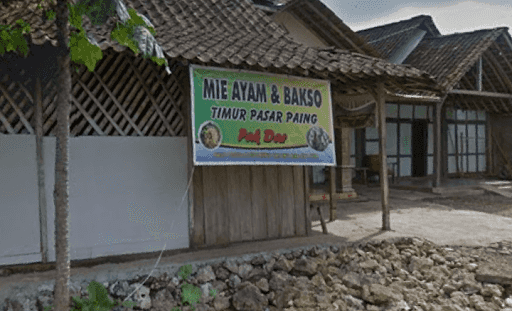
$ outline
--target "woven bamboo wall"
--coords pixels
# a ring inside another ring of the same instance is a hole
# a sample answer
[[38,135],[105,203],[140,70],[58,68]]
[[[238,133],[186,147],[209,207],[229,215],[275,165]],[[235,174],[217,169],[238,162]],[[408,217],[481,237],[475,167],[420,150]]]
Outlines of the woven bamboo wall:
[[[79,66],[79,72],[72,71],[72,98],[70,116],[70,136],[186,136],[185,109],[186,94],[184,92],[188,78],[186,67],[170,66],[174,71],[168,76],[163,67],[159,67],[151,61],[135,56],[128,52],[118,53],[107,49],[102,60],[98,63],[94,72],[89,72],[85,66]],[[29,69],[16,72],[17,78],[10,77],[8,70],[0,71],[0,134],[34,134],[34,84],[35,78]],[[45,136],[55,135],[56,121],[55,103],[57,90],[53,83],[46,82],[42,84],[43,92],[43,132]]]

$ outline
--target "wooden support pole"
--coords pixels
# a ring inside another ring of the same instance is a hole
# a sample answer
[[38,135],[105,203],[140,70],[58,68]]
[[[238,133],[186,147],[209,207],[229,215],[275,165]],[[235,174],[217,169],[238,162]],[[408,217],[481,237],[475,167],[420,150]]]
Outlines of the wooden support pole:
[[442,156],[442,108],[444,101],[438,102],[435,107],[434,132],[434,172],[435,176],[434,181],[434,187],[439,187],[441,183],[441,179],[442,171],[441,166],[442,160],[441,162]]
[[47,263],[49,254],[48,243],[47,216],[47,209],[45,193],[45,173],[44,168],[43,145],[43,118],[42,95],[41,82],[39,77],[37,76],[35,88],[35,117],[36,139],[37,174],[38,178],[38,193],[39,211],[40,233],[40,246],[43,263]]
[[330,181],[329,179],[330,185],[330,220],[331,222],[336,220],[337,218],[337,213],[336,186],[336,169],[333,165],[330,168]]
[[390,225],[389,195],[388,180],[387,158],[386,145],[387,132],[386,129],[386,117],[385,94],[384,84],[380,81],[377,85],[377,89],[375,95],[375,99],[377,104],[378,116],[379,145],[380,161],[380,178],[381,192],[382,214],[382,230],[391,230]]
[[310,192],[310,178],[309,180],[310,171],[309,173],[310,168],[309,166],[305,166],[303,167],[304,179],[304,184],[305,204],[305,208],[306,230],[306,235],[309,236],[311,235],[312,229],[311,211],[309,210],[311,209],[310,204],[309,198]]

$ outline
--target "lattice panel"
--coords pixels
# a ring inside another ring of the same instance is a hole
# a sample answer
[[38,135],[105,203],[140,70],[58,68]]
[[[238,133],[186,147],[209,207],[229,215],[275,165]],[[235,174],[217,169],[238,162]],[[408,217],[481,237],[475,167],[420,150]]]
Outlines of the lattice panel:
[[[72,99],[70,113],[70,136],[186,136],[185,110],[187,97],[184,91],[185,86],[178,83],[188,83],[187,70],[183,67],[175,67],[172,74],[168,75],[162,67],[158,67],[153,62],[125,53],[118,53],[111,51],[104,51],[104,57],[97,65],[95,71],[91,73],[83,65],[77,73],[72,71]],[[12,82],[6,74],[0,82],[0,132],[7,134],[34,134],[33,105],[33,93],[28,91],[24,84],[29,82],[29,78],[23,83]],[[54,135],[56,124],[55,107],[56,91],[51,84],[42,85],[47,95],[43,99],[43,127],[44,135]]]

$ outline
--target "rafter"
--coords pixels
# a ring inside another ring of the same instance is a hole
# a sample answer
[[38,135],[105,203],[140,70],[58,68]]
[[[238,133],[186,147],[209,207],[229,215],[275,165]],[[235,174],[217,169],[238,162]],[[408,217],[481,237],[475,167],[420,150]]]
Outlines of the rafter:
[[[499,46],[499,45],[495,40],[492,44],[492,46],[496,48],[503,56],[507,55],[506,54]],[[503,58],[510,70],[512,70],[512,65],[508,59],[506,57],[503,57]]]
[[493,67],[495,66],[495,71],[498,72],[499,70],[500,75],[497,74],[497,75],[501,80],[502,78],[504,82],[508,87],[509,91],[512,90],[512,82],[504,71],[501,67],[499,63],[494,56],[493,54],[488,51],[484,52],[484,53],[491,62]]
[[[500,83],[504,89],[507,89],[504,82],[501,78],[494,66],[494,63],[490,63],[490,62],[488,59],[488,58],[484,52],[484,56],[483,56],[489,66],[488,66],[493,72],[496,75],[497,79]],[[507,112],[511,112],[510,111],[506,105],[502,103],[504,110],[506,110]],[[488,77],[485,78],[488,79]],[[490,83],[491,85],[493,84],[491,83]]]
[[[485,79],[489,82],[489,85],[493,91],[493,92],[497,93],[497,91],[495,87],[492,82],[491,82],[489,78],[484,70],[482,70],[482,74]],[[495,111],[495,112],[499,113],[500,111],[497,107],[492,100],[490,101],[489,101],[493,107]],[[500,102],[502,106],[506,106],[502,99],[499,99],[499,103]]]

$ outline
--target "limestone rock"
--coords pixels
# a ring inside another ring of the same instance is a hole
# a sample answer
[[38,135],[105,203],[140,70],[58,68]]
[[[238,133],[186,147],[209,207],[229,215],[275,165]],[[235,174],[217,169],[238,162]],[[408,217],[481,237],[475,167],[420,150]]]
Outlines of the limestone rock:
[[409,272],[426,270],[433,266],[434,265],[434,261],[433,260],[429,258],[417,257],[412,257],[410,263],[408,267],[409,268]]
[[219,280],[220,279],[224,280],[229,278],[230,273],[227,269],[223,267],[219,267],[216,271],[216,276]]
[[266,293],[267,292],[269,291],[269,284],[267,279],[265,278],[261,278],[260,280],[255,283],[255,284],[261,291]]
[[216,277],[212,268],[210,265],[208,265],[204,267],[199,269],[198,273],[197,271],[196,279],[198,282],[199,283],[205,283],[214,280]]
[[344,275],[343,274],[342,280],[345,285],[350,288],[358,289],[358,290],[362,289],[361,279],[358,273],[350,272]]
[[213,302],[213,306],[215,310],[224,310],[230,307],[230,301],[231,297],[222,297],[216,296]]
[[403,300],[403,296],[401,293],[397,292],[390,288],[379,284],[372,284],[369,288],[371,296],[371,298],[375,304],[380,305],[378,304],[383,304],[388,302],[393,301],[393,302]]
[[268,305],[268,300],[261,292],[256,286],[248,282],[243,282],[240,286],[237,292],[233,295],[232,299],[232,303],[236,310],[261,310]]
[[163,289],[165,290],[158,291],[153,299],[152,304],[152,309],[156,311],[168,311],[178,305],[178,302],[175,301],[174,298],[171,293],[168,289]]
[[281,256],[275,264],[274,267],[275,270],[281,270],[286,272],[290,272],[293,268],[294,267],[291,261],[290,261],[283,256]]
[[269,282],[269,286],[272,291],[283,290],[288,281],[288,275],[282,271],[274,271]]
[[310,277],[316,274],[316,271],[318,266],[317,262],[312,260],[308,258],[304,259],[301,258],[296,260],[295,265],[293,271],[296,274],[300,275],[304,275]]
[[239,270],[238,275],[243,279],[245,279],[248,275],[253,269],[253,266],[250,264],[245,263],[239,266]]
[[359,266],[363,269],[368,269],[373,270],[379,267],[380,266],[378,262],[375,260],[372,259],[364,261],[360,263],[359,262]]

